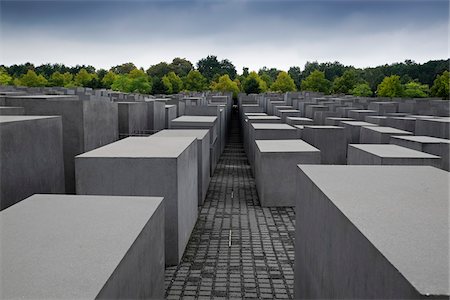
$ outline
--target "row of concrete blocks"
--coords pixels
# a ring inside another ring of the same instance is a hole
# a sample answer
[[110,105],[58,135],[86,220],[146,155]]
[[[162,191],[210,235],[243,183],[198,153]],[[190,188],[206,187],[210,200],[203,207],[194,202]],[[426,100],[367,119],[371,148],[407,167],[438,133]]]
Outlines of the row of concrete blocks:
[[[0,233],[3,246],[2,258],[6,263],[2,265],[2,298],[20,298],[24,297],[45,298],[142,298],[161,299],[164,295],[164,267],[178,264],[197,220],[198,208],[204,201],[210,178],[210,157],[211,135],[215,131],[211,128],[190,130],[164,130],[150,137],[129,137],[75,157],[77,196],[59,195],[35,195],[0,212],[1,224],[7,224]],[[85,280],[85,274],[89,274],[89,281]]]

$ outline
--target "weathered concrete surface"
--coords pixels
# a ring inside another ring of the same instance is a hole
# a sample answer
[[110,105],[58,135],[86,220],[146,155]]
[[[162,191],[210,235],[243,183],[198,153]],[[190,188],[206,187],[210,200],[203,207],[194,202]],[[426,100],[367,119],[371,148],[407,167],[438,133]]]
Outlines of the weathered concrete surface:
[[365,117],[372,115],[377,115],[378,113],[377,111],[371,110],[350,110],[348,113],[348,117],[352,118],[356,120],[363,121],[365,120]]
[[379,125],[380,126],[387,126],[387,116],[366,116],[365,119],[365,121],[370,123]]
[[166,265],[175,265],[180,261],[192,230],[197,219],[198,196],[197,143],[196,138],[190,137],[169,138],[161,137],[130,137],[83,154],[76,157],[76,174],[77,194],[107,195],[144,196],[163,196],[165,200],[165,250]]
[[289,125],[313,125],[313,120],[308,118],[302,117],[287,117],[286,119],[286,123]]
[[343,121],[355,121],[355,120],[351,118],[335,117],[327,117],[325,120],[325,125],[334,126],[339,126],[340,122]]
[[450,129],[450,119],[446,118],[436,118],[432,119],[416,119],[416,128],[415,135],[423,135],[441,138],[450,139],[449,133]]
[[441,159],[440,157],[423,152],[391,144],[362,144],[358,145],[354,144],[350,144],[348,148],[348,157],[347,161],[348,165],[426,165],[439,167],[441,164]]
[[378,125],[362,121],[341,121],[339,125],[343,127],[344,127],[348,141],[348,143],[353,143],[351,144],[359,143],[360,141],[360,135],[361,127],[364,126],[378,126]]
[[302,140],[293,139],[289,140],[257,140],[255,150],[255,176],[256,186],[261,205],[265,207],[296,206],[296,182],[297,164],[320,164],[320,151]]
[[154,132],[164,129],[166,123],[165,112],[165,104],[162,102],[152,100],[148,100],[146,101],[147,105],[147,111],[148,113],[147,118],[148,122],[147,129]]
[[449,173],[432,167],[424,166],[321,166],[299,165],[298,184],[299,191],[296,209],[295,256],[295,276],[294,299],[421,299],[437,297],[448,298],[450,294],[449,289],[449,220],[448,216],[449,204]]
[[36,193],[65,193],[64,183],[63,138],[62,121],[60,116],[0,116],[0,210],[4,209]]
[[23,107],[16,107],[0,106],[0,115],[24,115],[25,113],[25,111]]
[[171,121],[177,118],[177,109],[176,105],[165,105],[165,127],[166,129],[170,128]]
[[387,126],[410,132],[415,133],[415,126],[416,120],[415,118],[405,117],[388,117],[386,121],[386,126]]
[[74,157],[79,154],[110,143],[118,139],[118,108],[117,103],[99,100],[93,101],[81,101],[75,96],[45,95],[37,95],[33,96],[22,96],[6,97],[6,104],[9,106],[17,106],[24,107],[26,115],[59,115],[62,117],[65,184],[66,193],[75,193]]
[[286,118],[289,117],[300,117],[300,112],[299,110],[291,109],[280,109],[282,110],[278,110],[278,116],[280,116],[281,120],[286,123]]
[[347,143],[345,131],[343,127],[335,126],[304,126],[304,128],[302,131],[302,139],[313,146],[319,149],[321,153],[321,162],[324,164],[346,164],[346,153]]
[[161,299],[164,295],[164,198],[60,195],[35,195],[1,212],[0,213],[0,236],[2,255],[0,299],[92,299],[96,298],[121,299],[133,299],[142,298]]
[[431,154],[441,157],[441,163],[440,168],[449,172],[450,168],[449,158],[450,154],[450,140],[426,136],[391,136],[390,143],[396,145]]
[[394,135],[412,135],[412,133],[394,128],[390,127],[376,126],[363,126],[360,130],[360,143],[365,144],[388,144],[390,141],[390,137]]
[[119,135],[122,137],[126,137],[135,134],[139,134],[145,132],[148,128],[148,104],[145,102],[117,102],[118,106],[118,125]]
[[198,170],[198,206],[202,205],[206,197],[207,192],[210,180],[210,136],[209,130],[205,129],[198,129],[194,130],[182,129],[177,130],[175,129],[170,129],[166,130],[163,130],[151,136],[154,137],[195,137],[197,140],[197,148]]

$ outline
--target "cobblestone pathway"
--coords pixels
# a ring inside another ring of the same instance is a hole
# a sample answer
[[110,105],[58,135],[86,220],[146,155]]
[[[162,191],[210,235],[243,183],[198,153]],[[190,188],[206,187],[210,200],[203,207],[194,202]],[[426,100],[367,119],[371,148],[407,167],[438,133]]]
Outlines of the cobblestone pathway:
[[178,266],[166,269],[166,299],[284,299],[293,299],[294,227],[295,216],[293,208],[262,208],[259,203],[255,184],[239,134],[238,121],[234,118],[229,141],[213,175],[205,202],[200,211],[198,220],[181,262]]

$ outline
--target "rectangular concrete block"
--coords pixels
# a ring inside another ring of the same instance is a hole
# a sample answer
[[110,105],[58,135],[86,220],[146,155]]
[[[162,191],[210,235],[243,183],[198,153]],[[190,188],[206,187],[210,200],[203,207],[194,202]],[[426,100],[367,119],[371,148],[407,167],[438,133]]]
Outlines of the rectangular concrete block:
[[414,133],[415,131],[415,126],[416,120],[415,118],[403,117],[388,117],[386,121],[386,126],[387,126]]
[[255,140],[271,140],[294,139],[299,139],[299,134],[298,129],[294,127],[286,124],[264,123],[257,123],[255,124],[250,124],[249,136],[249,140],[248,144],[249,150],[247,156],[250,164],[254,169],[255,151]]
[[286,118],[289,117],[300,117],[300,112],[299,110],[291,109],[280,109],[282,110],[278,110],[278,116],[281,118],[282,122],[286,123]]
[[242,124],[242,132],[243,144],[245,152],[248,153],[249,148],[248,150],[249,130],[249,124],[254,123],[279,123],[281,122],[281,118],[277,116],[270,116],[266,115],[264,116],[246,116],[244,121]]
[[340,122],[343,121],[355,121],[355,120],[351,118],[333,117],[327,117],[325,120],[325,125],[332,126],[339,126]]
[[82,153],[110,143],[118,139],[118,105],[107,100],[85,101],[78,100],[78,96],[44,95],[27,95],[23,96],[6,97],[6,104],[9,106],[17,106],[24,107],[26,115],[58,115],[62,117],[63,133],[63,142],[65,189],[66,193],[75,193],[75,176],[74,157]]
[[335,126],[304,126],[302,133],[302,139],[313,146],[319,149],[321,153],[321,162],[324,164],[346,164],[346,155],[347,141],[345,131],[343,127]]
[[197,140],[197,148],[198,170],[198,204],[199,206],[203,204],[206,197],[211,175],[210,172],[210,136],[209,130],[205,129],[190,130],[188,129],[169,129],[167,130],[163,130],[156,133],[151,137],[195,137]]
[[332,166],[300,165],[298,176],[298,195],[296,209],[296,222],[295,241],[295,257],[294,299],[445,299],[449,297],[449,243],[448,224],[449,192],[448,187],[449,173],[432,167],[424,166]]
[[418,165],[441,166],[441,159],[440,157],[423,152],[391,144],[350,144],[348,147],[348,159],[347,161],[348,165]]
[[286,119],[286,123],[289,125],[313,125],[313,120],[308,118],[302,117],[287,117]]
[[450,153],[450,140],[426,136],[391,136],[390,143],[396,145],[423,152],[435,155],[441,157],[441,164],[439,167],[444,170],[449,171],[450,167],[449,159]]
[[162,102],[152,100],[148,100],[146,101],[147,105],[147,110],[148,114],[147,117],[148,123],[147,127],[149,131],[156,132],[164,129],[166,123],[165,108],[165,104]]
[[412,133],[398,129],[390,127],[378,126],[363,126],[360,130],[360,143],[365,144],[388,144],[391,136],[396,135],[412,135]]
[[296,180],[297,164],[320,164],[320,151],[302,140],[294,139],[290,140],[256,140],[255,155],[255,177],[256,185],[261,206],[269,207],[295,206],[296,198]]
[[450,129],[450,119],[446,118],[435,118],[431,119],[416,119],[416,126],[415,135],[423,135],[435,137],[439,138],[450,139],[449,133]]
[[117,102],[118,106],[118,127],[120,137],[127,137],[131,135],[135,135],[144,133],[148,128],[148,113],[147,108],[148,106],[146,102]]
[[0,115],[24,115],[25,113],[25,111],[23,107],[16,107],[0,106]]
[[362,121],[341,121],[339,125],[343,127],[344,127],[348,141],[348,143],[353,143],[351,144],[359,143],[360,141],[360,131],[362,126],[369,126],[367,127],[374,126],[378,126],[378,125]]
[[363,121],[365,120],[365,117],[372,115],[376,115],[380,114],[376,111],[374,110],[352,110],[348,111],[348,117],[356,120]]
[[63,133],[61,116],[0,116],[0,210],[4,209],[36,193],[65,193],[64,174],[63,147]]
[[329,111],[329,107],[325,105],[321,105],[316,104],[312,105],[307,105],[305,109],[305,115],[307,118],[314,119],[315,112],[322,111]]
[[386,116],[378,116],[372,115],[374,116],[367,116],[365,117],[365,121],[367,122],[381,126],[387,126],[387,121],[388,117]]
[[179,263],[197,219],[198,196],[197,143],[196,138],[190,137],[171,138],[159,137],[130,137],[83,154],[76,157],[76,174],[77,194],[135,196],[160,196],[165,198],[165,250],[166,265],[175,265]]
[[166,129],[170,128],[171,121],[177,118],[177,109],[176,105],[165,105],[165,127]]
[[37,194],[5,210],[0,212],[2,256],[0,299],[129,299],[162,299],[164,294],[164,198],[60,195],[47,195]]
[[316,111],[314,114],[313,119],[314,117],[314,123],[318,125],[325,125],[325,122],[326,118],[331,117],[338,117],[338,113],[334,111]]

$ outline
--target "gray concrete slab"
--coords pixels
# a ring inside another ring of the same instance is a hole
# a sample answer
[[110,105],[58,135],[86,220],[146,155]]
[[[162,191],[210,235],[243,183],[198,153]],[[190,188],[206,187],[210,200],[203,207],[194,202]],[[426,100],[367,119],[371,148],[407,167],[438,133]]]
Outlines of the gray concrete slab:
[[206,197],[211,175],[210,172],[210,136],[209,130],[205,129],[198,129],[194,130],[184,129],[169,129],[167,130],[163,130],[156,133],[151,137],[194,137],[197,139],[197,143],[198,175],[198,206],[202,205]]
[[365,121],[370,123],[379,125],[380,126],[387,126],[387,116],[378,116],[375,115],[371,116],[367,116],[365,117]]
[[416,129],[415,131],[416,135],[424,135],[446,139],[450,139],[449,133],[450,129],[450,119],[440,118],[435,118],[431,119],[416,119]]
[[62,121],[60,116],[0,116],[0,210],[4,209],[36,193],[65,193],[64,174],[63,147],[63,136]]
[[278,110],[278,117],[279,115],[282,121],[282,122],[286,123],[286,118],[289,117],[300,117],[300,112],[299,110],[291,109],[280,109],[282,110]]
[[318,125],[326,125],[325,122],[326,118],[331,117],[338,117],[339,115],[337,112],[333,111],[315,111],[314,114],[313,119],[314,117],[314,123]]
[[0,106],[0,115],[24,115],[25,113],[25,109],[22,107],[16,107]]
[[286,123],[289,125],[313,125],[313,120],[308,118],[302,117],[287,117],[286,119]]
[[356,120],[363,121],[365,120],[365,117],[372,115],[376,115],[380,114],[376,111],[374,110],[351,110],[349,111],[348,112],[348,117],[352,118]]
[[5,299],[92,299],[97,298],[120,299],[135,299],[139,298],[162,299],[164,295],[164,212],[163,198],[59,195],[34,195],[0,213],[0,236],[2,255],[0,272],[1,276],[0,298]]
[[165,127],[166,129],[170,128],[171,121],[177,118],[177,106],[175,105],[165,105]]
[[449,220],[448,216],[449,202],[449,173],[432,167],[424,166],[323,166],[301,165],[298,175],[298,194],[296,210],[296,225],[295,240],[301,243],[295,242],[295,275],[294,298],[301,299],[403,299],[448,298],[450,294],[449,289]]
[[320,151],[302,140],[294,139],[289,140],[256,140],[255,151],[255,180],[261,207],[270,207],[295,206],[296,198],[296,180],[297,164],[320,164]]
[[363,126],[360,130],[360,143],[365,144],[388,144],[391,136],[396,135],[412,135],[412,133],[402,130],[390,127],[378,126]]
[[383,101],[381,102],[377,101],[373,101],[375,102],[370,102],[368,105],[368,109],[370,110],[374,110],[381,114],[392,113],[396,113],[398,110],[399,104],[398,102],[388,101]]
[[120,137],[127,137],[134,134],[141,134],[148,130],[148,112],[147,110],[148,106],[146,102],[117,102],[118,106],[118,128]]
[[386,121],[386,126],[387,126],[415,133],[415,126],[416,120],[415,118],[403,117],[388,117]]
[[438,156],[396,145],[390,144],[350,144],[348,147],[348,155],[347,164],[350,165],[426,165],[439,167],[441,164],[441,158]]
[[355,121],[355,120],[351,118],[335,117],[327,117],[325,120],[325,125],[332,126],[339,126],[339,123],[342,121]]
[[299,134],[298,129],[294,127],[286,124],[266,123],[257,123],[249,125],[248,151],[247,155],[250,164],[254,171],[255,149],[255,140],[269,140],[292,139],[299,139]]
[[351,144],[359,143],[360,141],[360,131],[362,126],[369,126],[367,127],[374,126],[378,126],[378,125],[362,121],[341,121],[339,125],[345,128],[348,143],[353,143]]
[[63,141],[65,189],[66,193],[75,193],[75,183],[74,160],[75,156],[82,153],[110,143],[118,139],[118,108],[117,103],[113,103],[105,100],[87,101],[80,101],[77,96],[45,95],[34,95],[32,96],[24,96],[6,97],[6,104],[9,106],[17,106],[24,107],[26,115],[59,115],[62,117],[63,133]]
[[427,153],[435,155],[441,157],[442,163],[440,166],[441,169],[448,171],[450,170],[449,155],[450,157],[450,140],[426,136],[391,136],[390,143],[396,145]]
[[147,116],[148,124],[147,126],[148,130],[155,132],[164,129],[166,123],[165,108],[165,104],[162,102],[152,100],[148,100],[146,101],[147,105],[147,110],[148,114]]
[[197,149],[197,140],[193,137],[168,138],[163,137],[130,137],[83,154],[76,157],[76,174],[77,194],[141,196],[161,196],[165,198],[165,250],[166,265],[176,265],[180,261],[192,230],[197,220],[198,194],[198,177],[192,174],[198,174]]
[[322,111],[329,111],[329,107],[325,105],[313,104],[315,105],[307,105],[305,108],[305,117],[312,119],[314,119],[315,112]]
[[321,151],[321,162],[324,164],[345,164],[346,160],[347,140],[345,131],[343,127],[335,126],[304,126],[304,129],[302,131],[302,139],[313,146],[317,148]]
[[267,115],[263,116],[247,116],[242,124],[242,132],[244,149],[247,154],[249,149],[248,147],[249,131],[249,124],[254,123],[281,123],[281,118],[277,116],[270,116]]

